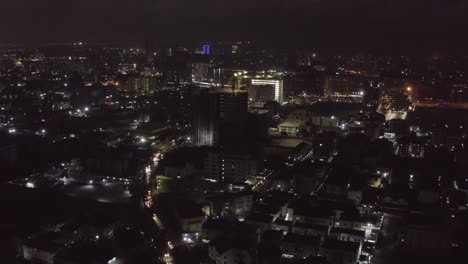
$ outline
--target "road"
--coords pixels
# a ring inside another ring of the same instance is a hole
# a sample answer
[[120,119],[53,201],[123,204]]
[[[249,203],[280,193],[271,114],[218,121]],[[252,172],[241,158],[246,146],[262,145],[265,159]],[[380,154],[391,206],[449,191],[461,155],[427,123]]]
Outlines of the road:
[[272,171],[266,175],[265,176],[264,178],[252,187],[252,191],[262,193],[267,192],[269,188],[272,183],[272,179],[274,179],[279,173],[283,172],[286,168],[282,168],[276,171]]
[[413,104],[417,107],[434,108],[448,108],[463,109],[467,109],[468,107],[468,103],[457,103],[451,102],[447,103],[431,102],[416,102]]

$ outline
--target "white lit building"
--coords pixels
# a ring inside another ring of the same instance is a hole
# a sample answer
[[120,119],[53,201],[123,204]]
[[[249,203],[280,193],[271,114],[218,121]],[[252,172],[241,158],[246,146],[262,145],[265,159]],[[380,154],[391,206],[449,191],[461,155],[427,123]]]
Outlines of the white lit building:
[[[273,100],[278,102],[281,103],[283,102],[283,87],[284,85],[283,80],[279,79],[252,79],[251,82],[252,89],[255,90],[257,95],[261,94],[263,95],[269,93],[260,93],[256,86],[261,86],[265,87],[261,89],[272,89],[272,94]],[[262,98],[260,98],[251,98],[254,100],[258,100]]]

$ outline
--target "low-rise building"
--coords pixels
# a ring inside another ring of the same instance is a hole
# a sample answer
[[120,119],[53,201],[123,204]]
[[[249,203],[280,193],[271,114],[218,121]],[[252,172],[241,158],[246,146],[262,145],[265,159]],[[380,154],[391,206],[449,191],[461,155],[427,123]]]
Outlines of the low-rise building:
[[330,230],[329,238],[330,238],[342,241],[348,241],[357,242],[362,244],[364,242],[365,236],[365,231],[361,230],[357,230],[345,228],[342,228],[335,227]]
[[233,264],[242,263],[249,264],[254,263],[254,259],[249,250],[248,245],[237,239],[225,239],[223,238],[210,242],[209,247],[209,258],[217,264]]
[[292,258],[296,258],[301,259],[306,258],[310,256],[316,256],[319,252],[320,247],[321,239],[320,237],[312,236],[301,235],[299,234],[289,233],[284,236],[281,245],[281,249],[283,256],[292,256]]
[[322,245],[320,249],[319,255],[325,256],[329,264],[354,264],[358,263],[359,257],[361,253],[361,247],[360,243],[356,242],[348,241],[343,241],[332,239],[326,239]]
[[195,235],[197,238],[201,232],[202,226],[206,219],[205,215],[200,208],[195,205],[189,204],[178,204],[176,208],[174,208],[175,218],[179,224],[182,231],[182,237],[184,238],[187,236]]
[[278,125],[278,129],[280,133],[288,135],[297,135],[297,132],[298,134],[300,128],[305,125],[305,122],[301,120],[295,119],[286,119]]
[[282,220],[283,219],[278,219],[272,224],[272,228],[273,230],[282,231],[284,235],[285,234],[289,232],[291,230],[293,223],[292,221]]
[[212,216],[233,215],[239,218],[243,218],[252,210],[253,204],[253,194],[250,192],[239,192],[235,193],[217,193],[213,195],[208,195],[203,199],[206,204],[204,208],[207,215]]
[[320,225],[309,223],[303,223],[297,222],[293,225],[292,229],[292,233],[309,236],[313,236],[320,237],[322,240],[328,236],[330,230],[330,226]]
[[23,258],[29,261],[34,262],[45,264],[53,264],[55,255],[62,249],[67,241],[65,238],[61,237],[61,234],[57,232],[53,232],[43,235],[39,235],[31,239],[22,245]]

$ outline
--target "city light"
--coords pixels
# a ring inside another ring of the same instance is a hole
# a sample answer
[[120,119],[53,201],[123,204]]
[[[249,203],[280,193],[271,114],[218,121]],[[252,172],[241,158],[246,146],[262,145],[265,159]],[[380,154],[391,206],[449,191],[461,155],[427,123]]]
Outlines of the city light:
[[[463,236],[457,236],[466,221],[468,182],[465,145],[468,135],[468,82],[463,55],[453,50],[453,54],[432,59],[409,52],[403,56],[379,53],[372,42],[366,44],[373,52],[328,52],[320,54],[305,41],[300,43],[277,30],[277,38],[286,40],[288,47],[278,47],[274,41],[253,42],[213,40],[204,45],[192,45],[196,40],[170,45],[173,39],[158,43],[150,35],[145,43],[105,45],[75,41],[59,44],[43,35],[45,45],[10,45],[0,48],[0,162],[6,208],[2,208],[9,218],[22,220],[6,235],[23,238],[8,257],[22,263],[48,259],[91,263],[100,251],[99,261],[110,264],[142,262],[140,257],[149,257],[150,262],[172,264],[179,253],[210,263],[252,263],[262,259],[272,263],[315,261],[333,263],[399,263],[401,253],[409,259],[431,258],[433,252],[449,263],[454,262],[450,255],[455,245],[461,248]],[[274,241],[279,250],[273,252],[262,245]],[[39,226],[33,221],[38,212],[45,214]],[[69,33],[78,37],[82,32],[74,26]],[[311,12],[282,12],[291,17]],[[15,248],[14,239],[7,239],[6,248]],[[238,242],[250,241],[252,232],[256,239],[247,246]],[[168,9],[168,18],[177,15]],[[56,40],[64,39],[57,30]],[[251,13],[246,8],[235,11]],[[22,210],[30,214],[14,214]],[[107,10],[116,13],[112,5]]]

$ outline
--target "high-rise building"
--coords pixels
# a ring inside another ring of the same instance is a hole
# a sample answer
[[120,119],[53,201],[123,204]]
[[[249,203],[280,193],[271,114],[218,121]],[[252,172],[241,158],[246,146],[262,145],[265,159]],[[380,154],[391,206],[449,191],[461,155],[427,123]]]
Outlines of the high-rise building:
[[192,64],[192,71],[191,75],[193,83],[194,82],[204,82],[208,80],[210,76],[209,74],[210,72],[210,67],[212,66],[210,63],[206,62],[195,62],[193,63]]
[[279,103],[283,102],[283,79],[252,79],[250,88],[251,92],[251,99],[254,101],[265,101],[265,102],[270,100],[279,102]]
[[256,175],[259,173],[263,166],[263,159],[259,156],[246,150],[232,149],[212,149],[204,159],[204,176],[208,179],[219,182],[244,182],[248,177]]
[[144,93],[149,91],[152,90],[157,90],[159,86],[159,82],[158,78],[154,77],[130,77],[122,87],[122,89],[128,91]]
[[202,54],[205,55],[210,55],[211,53],[211,45],[207,44],[205,45],[203,45],[202,50]]
[[248,96],[247,92],[243,91],[230,89],[214,90],[207,89],[200,91],[200,94],[194,97],[193,105],[194,115],[193,125],[194,131],[194,143],[199,146],[207,145],[208,146],[237,144],[243,139],[246,133],[246,124],[248,116],[248,105],[247,107]]

